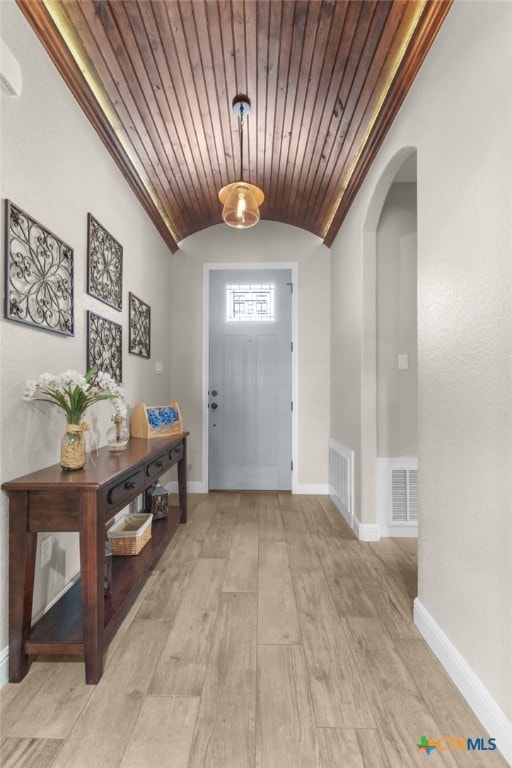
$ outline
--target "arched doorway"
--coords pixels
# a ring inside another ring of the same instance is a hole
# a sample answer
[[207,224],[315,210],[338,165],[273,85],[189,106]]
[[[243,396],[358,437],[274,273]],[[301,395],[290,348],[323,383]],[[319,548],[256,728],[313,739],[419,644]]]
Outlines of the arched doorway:
[[385,200],[377,228],[376,308],[377,445],[377,519],[381,536],[416,536],[418,517],[417,357],[417,206],[416,153],[410,153],[393,180]]
[[[363,376],[361,398],[361,518],[365,523],[365,539],[379,539],[381,534],[390,535],[388,530],[382,530],[379,515],[380,504],[377,477],[377,463],[384,444],[383,426],[390,415],[385,411],[386,401],[383,391],[386,383],[383,376],[379,382],[378,359],[378,340],[377,309],[378,285],[379,225],[393,184],[413,184],[416,166],[416,152],[414,147],[405,147],[395,154],[386,167],[376,187],[369,206],[363,230],[363,307],[362,368]],[[400,242],[400,224],[410,216],[404,210],[391,216],[391,223],[389,227],[394,233],[387,243],[389,251],[391,241]],[[404,192],[397,189],[393,193],[389,204],[393,209],[393,198],[399,198]],[[402,260],[399,252],[392,260],[396,268]],[[389,368],[395,364],[398,370],[398,357],[389,362]],[[403,243],[405,250],[411,250],[412,242]],[[392,305],[393,298],[387,296],[388,309]],[[410,362],[414,364],[416,356],[413,352]],[[402,295],[398,289],[394,297]],[[411,280],[411,270],[408,274],[409,284]],[[415,300],[414,296],[414,311],[416,319]],[[393,394],[400,391],[399,385]],[[398,350],[395,354],[407,352]],[[381,270],[381,277],[386,274]]]

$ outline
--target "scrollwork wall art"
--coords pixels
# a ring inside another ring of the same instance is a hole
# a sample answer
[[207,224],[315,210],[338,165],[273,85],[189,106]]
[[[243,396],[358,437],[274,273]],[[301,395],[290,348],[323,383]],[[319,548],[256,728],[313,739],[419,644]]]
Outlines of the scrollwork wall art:
[[150,358],[150,331],[151,325],[150,321],[151,311],[150,306],[130,292],[129,297],[129,353],[135,354],[145,358]]
[[5,231],[6,235],[5,258],[5,304],[4,313],[6,318],[42,329],[70,336],[74,335],[73,278],[73,250],[59,238],[11,202],[6,199]]
[[118,384],[122,382],[122,327],[123,326],[88,310],[87,315],[87,371],[94,365],[100,371],[110,374]]
[[89,212],[88,217],[88,277],[87,290],[89,294],[118,310],[122,311],[122,282],[123,248],[97,220]]

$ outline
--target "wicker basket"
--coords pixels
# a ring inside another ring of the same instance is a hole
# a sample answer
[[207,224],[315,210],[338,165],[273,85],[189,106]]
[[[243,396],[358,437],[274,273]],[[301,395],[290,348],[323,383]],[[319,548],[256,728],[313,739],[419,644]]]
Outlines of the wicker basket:
[[129,514],[117,521],[111,528],[107,530],[107,535],[111,543],[112,549],[112,554],[116,556],[128,556],[140,554],[139,553],[151,538],[152,528],[152,514],[148,513],[137,513],[135,514]]

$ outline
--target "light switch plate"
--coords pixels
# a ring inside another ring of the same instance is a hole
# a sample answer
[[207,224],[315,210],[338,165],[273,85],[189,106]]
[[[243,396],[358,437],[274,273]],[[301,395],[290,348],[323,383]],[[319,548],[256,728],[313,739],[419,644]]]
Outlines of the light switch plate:
[[398,370],[407,370],[409,366],[408,365],[408,354],[406,353],[399,353],[397,356]]
[[162,361],[155,361],[155,373],[158,374],[163,374],[164,370],[163,364]]

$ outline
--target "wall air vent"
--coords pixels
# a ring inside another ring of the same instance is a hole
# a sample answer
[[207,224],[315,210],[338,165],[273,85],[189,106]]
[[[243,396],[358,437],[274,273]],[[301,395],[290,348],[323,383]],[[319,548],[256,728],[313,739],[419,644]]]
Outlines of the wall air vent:
[[354,496],[354,452],[350,449],[331,438],[329,441],[329,494],[334,503],[342,513],[347,522],[352,525],[354,510],[354,506],[353,502]]
[[419,507],[418,490],[418,470],[407,468],[395,468],[391,470],[392,477],[391,480],[391,511],[389,523],[393,525],[417,524],[418,520]]

